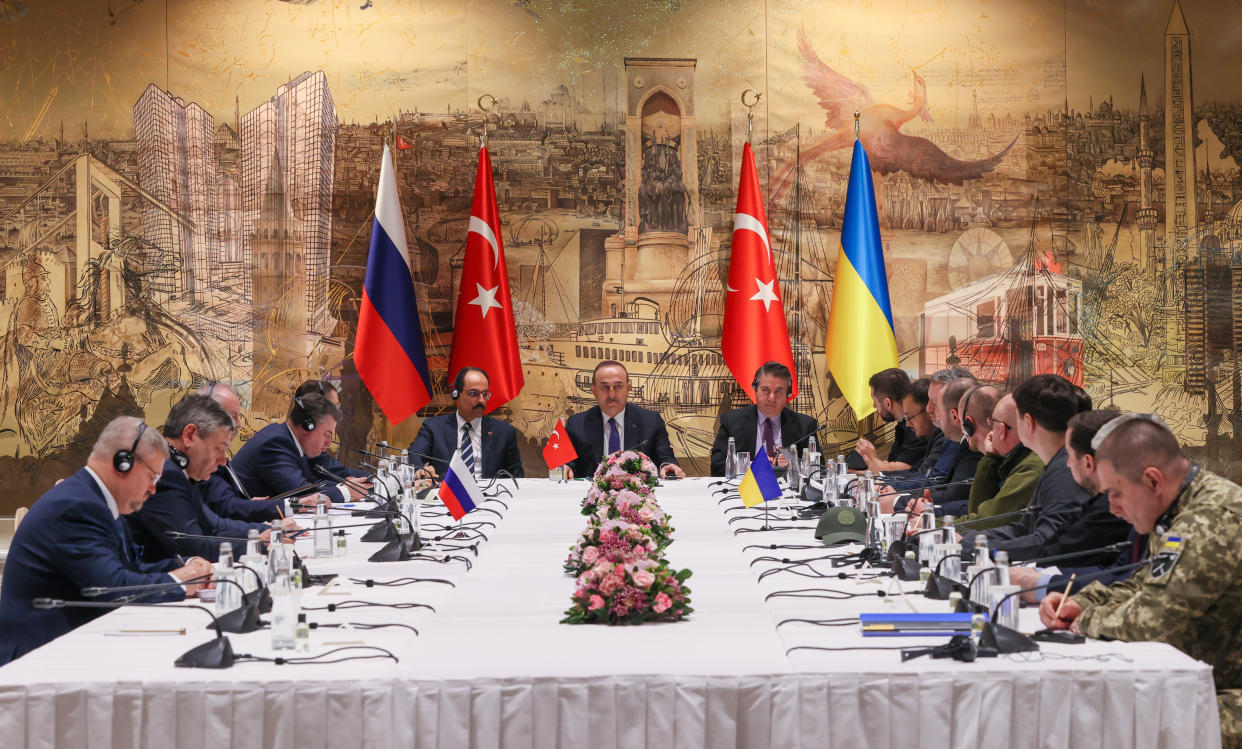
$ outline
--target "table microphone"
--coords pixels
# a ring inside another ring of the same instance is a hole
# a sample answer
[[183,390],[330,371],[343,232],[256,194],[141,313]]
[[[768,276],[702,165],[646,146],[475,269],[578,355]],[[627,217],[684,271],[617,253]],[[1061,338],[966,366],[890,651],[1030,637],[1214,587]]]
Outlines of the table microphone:
[[[215,617],[212,625],[230,633],[248,633],[262,628],[257,607],[247,595],[247,591],[238,583],[232,580],[216,578],[206,575],[179,582],[126,586],[102,587],[97,586],[81,588],[81,595],[87,598],[95,598],[108,594],[138,591],[156,592],[176,586],[187,584],[212,582],[229,584],[238,588],[242,595],[242,603],[238,608]],[[117,603],[129,603],[143,595],[141,594],[133,597],[118,599]]]
[[352,479],[341,476],[319,464],[315,464],[311,467],[315,472],[340,484],[344,484],[351,488],[363,493],[366,496],[376,496],[373,491],[357,483]]
[[[1108,551],[1120,551],[1132,545],[1128,539],[1127,541],[1117,542],[1100,547],[1044,557],[1025,561],[1010,566],[1017,566],[1060,561],[1084,557]],[[969,593],[973,588],[974,582],[983,575],[995,571],[998,567],[992,566],[978,572],[970,578],[966,584],[966,592],[963,598],[963,602],[968,602],[974,606],[986,611],[986,603],[973,601],[969,597]]]
[[61,608],[118,608],[124,606],[164,608],[184,608],[201,610],[213,619],[211,628],[215,629],[216,638],[192,648],[177,658],[173,664],[177,667],[190,667],[219,669],[232,667],[236,659],[230,641],[224,636],[217,617],[210,609],[200,604],[168,603],[107,602],[97,601],[71,601],[49,598],[37,598],[32,601],[33,608],[43,610]]
[[[995,623],[1000,607],[1009,599],[1027,592],[1032,592],[1046,588],[1054,583],[1050,582],[1011,592],[1002,597],[993,608],[988,622],[984,626],[980,641],[981,655],[986,648],[992,653],[1004,653],[1036,651],[1040,648],[1032,638],[1007,627]],[[1090,582],[1120,572],[1138,569],[1153,563],[1155,556],[1138,562],[1106,569],[1076,577],[1077,582]]]

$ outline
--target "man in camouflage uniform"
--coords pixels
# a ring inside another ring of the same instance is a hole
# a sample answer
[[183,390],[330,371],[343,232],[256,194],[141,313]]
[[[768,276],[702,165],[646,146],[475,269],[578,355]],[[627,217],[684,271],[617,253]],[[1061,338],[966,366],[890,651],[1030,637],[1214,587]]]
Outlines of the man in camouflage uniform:
[[1147,534],[1152,565],[1137,571],[1131,579],[1106,587],[1095,582],[1070,597],[1056,617],[1063,595],[1049,593],[1039,609],[1044,625],[1056,629],[1068,628],[1092,637],[1108,637],[1125,641],[1164,641],[1213,666],[1224,748],[1242,746],[1242,593],[1242,487],[1203,469],[1183,456],[1174,435],[1156,416],[1127,414],[1102,427],[1093,441],[1101,487],[1109,493],[1111,512],[1130,522],[1139,533]]

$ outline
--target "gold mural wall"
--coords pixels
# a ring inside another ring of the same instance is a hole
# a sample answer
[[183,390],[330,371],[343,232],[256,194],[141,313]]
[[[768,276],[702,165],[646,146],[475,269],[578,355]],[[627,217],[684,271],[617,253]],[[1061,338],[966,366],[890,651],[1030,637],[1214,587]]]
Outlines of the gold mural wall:
[[[117,413],[140,413],[159,425],[172,401],[208,379],[236,384],[248,406],[241,440],[283,413],[294,385],[308,376],[329,376],[344,385],[343,458],[376,439],[407,443],[418,423],[386,424],[356,378],[352,348],[381,148],[391,125],[411,147],[394,153],[437,397],[427,413],[449,407],[444,380],[479,134],[489,133],[527,387],[501,414],[520,428],[529,475],[542,468],[537,451],[556,418],[589,405],[589,372],[599,358],[620,358],[632,371],[635,401],[662,411],[682,461],[702,470],[720,412],[742,402],[719,355],[722,297],[742,144],[751,129],[803,388],[795,406],[829,424],[841,447],[876,423],[856,424],[824,368],[823,345],[856,110],[873,166],[902,366],[921,373],[959,362],[1002,384],[1051,370],[1081,381],[1099,403],[1160,412],[1200,458],[1233,476],[1242,394],[1236,353],[1242,341],[1241,207],[1242,104],[1236,94],[1242,14],[1234,2],[904,2],[480,0],[86,0],[0,1],[0,455],[0,513],[29,502],[81,463],[101,425]],[[738,97],[748,87],[764,94],[751,119]],[[486,118],[475,102],[488,93],[498,104]]]

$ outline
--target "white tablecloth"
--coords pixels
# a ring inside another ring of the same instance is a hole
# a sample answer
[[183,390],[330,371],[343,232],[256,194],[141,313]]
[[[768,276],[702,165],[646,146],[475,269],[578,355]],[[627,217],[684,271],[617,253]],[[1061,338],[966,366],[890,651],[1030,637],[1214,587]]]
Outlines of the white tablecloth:
[[[676,529],[667,557],[675,567],[691,567],[693,618],[681,623],[623,627],[558,625],[574,584],[559,568],[586,519],[577,512],[586,484],[525,480],[502,520],[490,529],[473,568],[419,562],[368,564],[364,558],[377,547],[352,540],[349,559],[307,560],[312,570],[385,580],[408,575],[451,578],[459,587],[431,584],[357,590],[331,600],[416,601],[435,605],[437,612],[373,608],[308,614],[312,622],[406,622],[421,630],[315,630],[311,652],[323,652],[335,642],[361,641],[392,649],[401,663],[380,660],[305,666],[241,663],[226,671],[175,669],[175,656],[208,637],[201,612],[161,608],[118,610],[0,669],[0,734],[9,746],[57,747],[224,746],[251,747],[634,747],[960,747],[1218,747],[1218,719],[1210,668],[1163,644],[1090,643],[1077,646],[1044,645],[1038,659],[1009,657],[965,663],[921,658],[903,664],[897,651],[785,652],[794,645],[855,646],[922,644],[931,640],[861,637],[857,627],[827,628],[777,622],[790,617],[825,619],[872,611],[932,611],[947,604],[913,596],[829,601],[763,597],[774,590],[815,587],[874,592],[880,583],[808,579],[783,573],[756,580],[773,562],[750,562],[763,554],[796,559],[825,554],[824,550],[743,549],[747,544],[814,543],[809,530],[732,535],[737,528],[759,526],[717,506],[705,479],[670,483],[657,493]],[[272,656],[266,632],[229,636],[237,652]],[[108,632],[186,625],[186,636],[120,637]],[[323,605],[313,589],[304,593],[304,606]],[[836,573],[825,560],[814,569]]]

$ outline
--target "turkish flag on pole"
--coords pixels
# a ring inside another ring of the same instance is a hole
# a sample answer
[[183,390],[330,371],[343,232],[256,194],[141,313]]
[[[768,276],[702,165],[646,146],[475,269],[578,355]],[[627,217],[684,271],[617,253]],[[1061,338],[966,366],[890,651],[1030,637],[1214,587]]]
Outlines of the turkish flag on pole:
[[559,419],[552,431],[542,452],[545,461],[550,469],[554,470],[577,458],[577,454],[571,442],[567,436],[564,424],[562,419]]
[[798,394],[797,378],[772,250],[770,246],[764,209],[752,149],[748,142],[744,148],[733,234],[723,327],[722,352],[725,362],[738,383],[754,402],[756,397],[752,383],[759,367],[767,361],[775,361],[787,365],[793,375],[790,400]]
[[397,133],[395,139],[396,146],[398,150],[408,150],[414,147],[406,141],[401,134]]
[[454,332],[448,375],[450,379],[464,366],[479,367],[488,373],[491,396],[485,408],[489,413],[517,396],[525,383],[518,346],[490,160],[486,147],[481,147],[464,255],[464,261],[454,323]]

